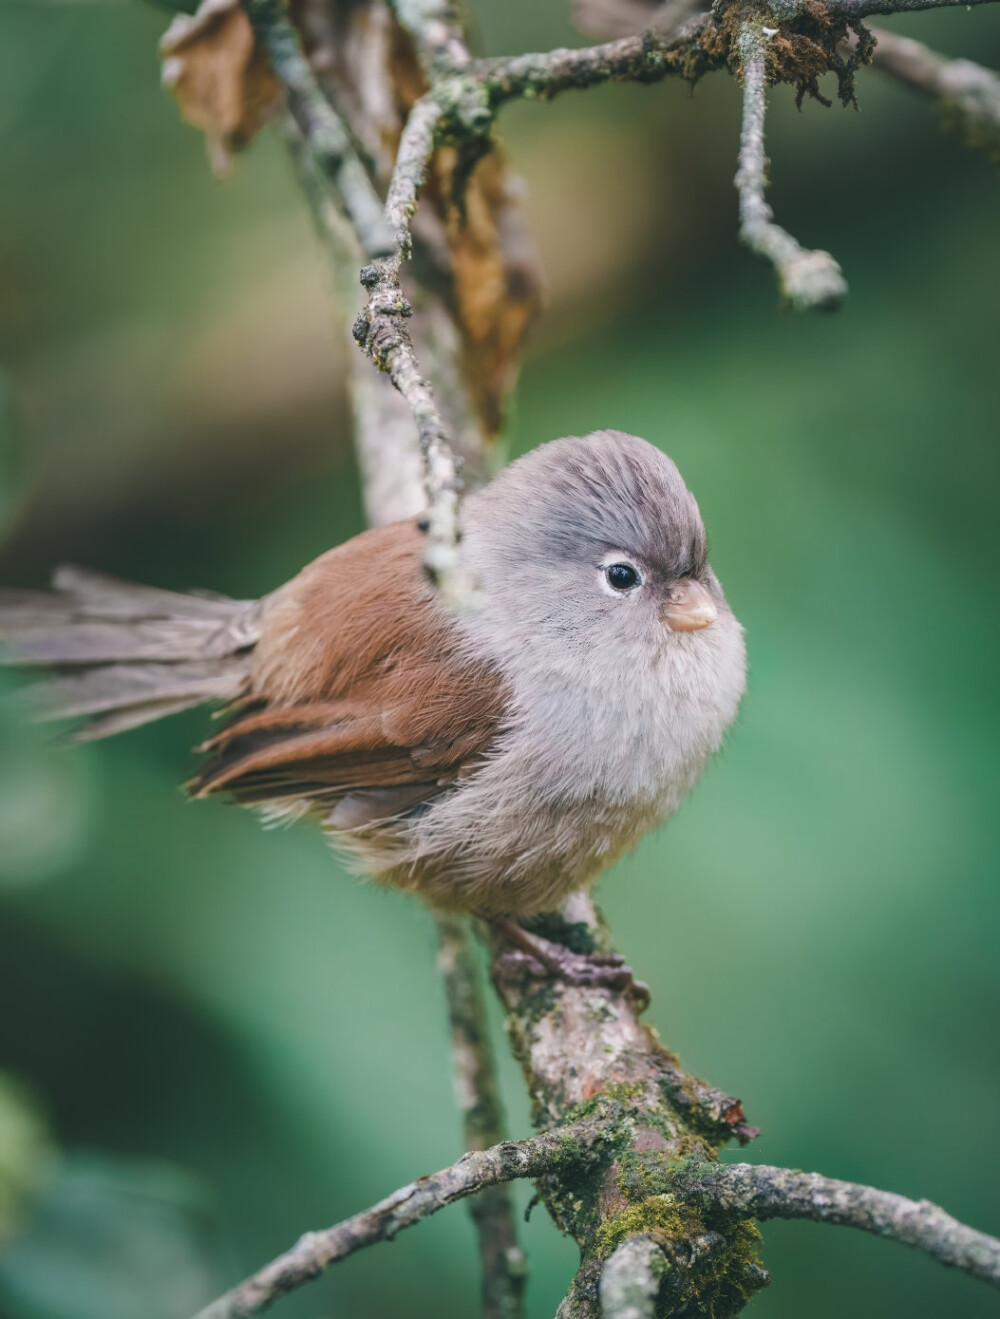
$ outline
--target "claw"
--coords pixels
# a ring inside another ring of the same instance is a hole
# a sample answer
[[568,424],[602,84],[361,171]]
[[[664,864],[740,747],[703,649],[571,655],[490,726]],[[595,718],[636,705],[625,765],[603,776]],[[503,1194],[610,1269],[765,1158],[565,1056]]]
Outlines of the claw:
[[566,985],[588,987],[601,987],[616,990],[631,999],[638,1013],[650,1005],[650,992],[648,986],[635,978],[631,969],[619,953],[576,954],[563,945],[529,932],[512,920],[493,921],[494,927],[513,948],[503,953],[496,961],[499,975],[526,974],[536,978],[553,978]]

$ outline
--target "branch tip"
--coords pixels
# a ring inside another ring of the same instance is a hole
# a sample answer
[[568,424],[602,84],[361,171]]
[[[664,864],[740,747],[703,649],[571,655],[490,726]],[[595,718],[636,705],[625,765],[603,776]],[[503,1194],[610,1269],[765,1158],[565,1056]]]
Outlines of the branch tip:
[[796,311],[838,309],[847,294],[847,285],[839,265],[829,252],[804,249],[793,236],[774,222],[773,213],[765,198],[767,167],[764,136],[766,103],[768,29],[749,22],[743,27],[738,40],[743,69],[743,116],[740,139],[739,162],[735,183],[739,195],[740,239],[749,249],[773,264],[783,299]]

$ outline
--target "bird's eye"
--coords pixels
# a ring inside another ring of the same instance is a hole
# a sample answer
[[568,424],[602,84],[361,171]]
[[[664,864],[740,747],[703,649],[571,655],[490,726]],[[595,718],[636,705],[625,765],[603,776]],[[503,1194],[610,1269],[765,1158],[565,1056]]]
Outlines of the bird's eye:
[[628,592],[640,584],[640,576],[637,570],[631,565],[627,563],[614,563],[607,566],[604,571],[607,582],[617,592]]

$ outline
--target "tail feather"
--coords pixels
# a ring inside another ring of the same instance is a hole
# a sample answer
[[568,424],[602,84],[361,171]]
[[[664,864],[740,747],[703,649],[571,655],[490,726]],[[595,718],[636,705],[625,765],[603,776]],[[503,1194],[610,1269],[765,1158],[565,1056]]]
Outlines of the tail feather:
[[69,718],[107,713],[114,710],[159,702],[229,700],[240,694],[244,685],[245,665],[237,660],[204,663],[151,664],[121,664],[69,671],[34,683],[28,690],[45,718]]
[[203,704],[206,698],[200,695],[191,698],[172,701],[155,701],[117,709],[106,714],[93,716],[73,732],[73,740],[79,742],[100,740],[119,733],[127,731]]
[[40,717],[55,719],[87,717],[91,720],[75,733],[79,739],[101,738],[206,702],[238,700],[248,690],[250,653],[260,634],[261,602],[237,601],[224,596],[190,595],[130,584],[77,568],[61,568],[54,577],[55,592],[0,591],[0,664],[49,667],[54,675],[33,684],[27,691]]

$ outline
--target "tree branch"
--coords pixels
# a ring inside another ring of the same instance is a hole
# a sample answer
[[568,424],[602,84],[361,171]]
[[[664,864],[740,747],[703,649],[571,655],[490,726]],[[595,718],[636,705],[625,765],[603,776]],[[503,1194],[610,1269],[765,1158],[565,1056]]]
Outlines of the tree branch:
[[364,267],[360,279],[369,292],[367,304],[355,322],[353,333],[358,344],[377,368],[386,373],[408,404],[415,421],[423,460],[428,507],[423,526],[426,533],[424,567],[448,603],[457,608],[474,607],[477,599],[475,583],[458,556],[460,498],[462,485],[444,424],[428,380],[422,374],[405,321],[413,312],[400,284],[400,268],[412,249],[411,224],[444,111],[430,94],[415,103],[403,131],[389,187],[385,215],[394,237],[393,253]]
[[604,1265],[599,1286],[599,1297],[603,1319],[654,1319],[656,1299],[662,1278],[668,1265],[659,1246],[648,1236],[640,1235],[627,1238],[618,1246]]
[[757,22],[742,28],[739,39],[744,81],[743,116],[736,186],[739,194],[740,238],[754,253],[772,261],[782,295],[795,310],[831,310],[839,307],[848,290],[840,266],[827,251],[804,249],[790,233],[774,223],[773,213],[765,198],[767,164],[764,141],[766,101],[766,72],[767,30]]
[[981,4],[996,3],[998,0],[830,0],[830,8],[832,12],[850,21],[859,20],[872,15],[883,15],[921,11],[935,8],[961,6],[968,8]]
[[444,112],[431,95],[416,102],[404,128],[390,182],[384,211],[348,136],[346,127],[316,83],[282,0],[242,0],[256,34],[287,92],[290,110],[320,168],[342,202],[364,253],[371,260],[360,276],[370,295],[354,326],[354,338],[372,362],[387,374],[408,405],[417,426],[427,494],[425,568],[447,601],[455,607],[466,608],[476,605],[475,583],[461,564],[458,551],[461,482],[443,419],[435,403],[431,386],[421,371],[405,321],[413,312],[400,284],[400,268],[412,249],[411,223]]
[[880,29],[871,29],[877,43],[873,55],[873,66],[941,103],[946,110],[957,116],[961,127],[965,130],[971,146],[984,146],[993,151],[1000,150],[1000,74],[968,60],[945,58],[918,41]]
[[460,6],[452,0],[389,0],[398,22],[415,38],[425,72],[432,81],[436,74],[446,74],[461,70],[468,66],[471,59],[466,42]]
[[[672,1245],[670,1283],[664,1284],[677,1311],[700,1295],[703,1313],[734,1314],[731,1297],[747,1299],[768,1280],[755,1255],[755,1229],[736,1214],[703,1215],[695,1207],[681,1219],[674,1205],[673,1168],[686,1159],[714,1161],[716,1145],[734,1137],[746,1141],[756,1132],[746,1125],[741,1103],[685,1073],[678,1060],[640,1020],[634,999],[625,989],[553,983],[523,955],[513,956],[500,936],[494,938],[493,980],[508,1012],[508,1036],[524,1075],[537,1126],[545,1127],[585,1115],[621,1123],[625,1138],[606,1165],[584,1179],[545,1178],[540,1187],[555,1223],[581,1245],[581,1267],[559,1312],[560,1319],[596,1319],[601,1314],[600,1287],[606,1260],[626,1238],[649,1234],[664,1248]],[[584,954],[611,952],[608,935],[589,898],[581,893],[571,897],[562,910],[532,923],[532,931]]]
[[323,174],[327,177],[352,224],[365,257],[369,259],[389,253],[393,248],[392,236],[384,218],[382,204],[352,144],[345,124],[322,93],[302,50],[298,34],[288,17],[283,0],[244,0],[244,7],[258,39],[268,54],[275,73],[285,87],[290,111]]
[[[445,986],[451,1031],[457,1105],[462,1116],[465,1150],[483,1150],[504,1140],[506,1133],[493,1053],[490,1043],[483,999],[466,918],[440,914],[436,919],[439,940],[438,963]],[[478,1235],[482,1272],[482,1312],[484,1319],[516,1319],[523,1314],[523,1296],[527,1272],[525,1258],[517,1243],[512,1199],[505,1183],[487,1188],[471,1201],[470,1210]]]
[[926,1200],[916,1201],[889,1192],[820,1175],[764,1165],[723,1165],[695,1168],[677,1189],[706,1192],[729,1211],[749,1214],[762,1221],[772,1218],[801,1219],[852,1227],[895,1240],[925,1252],[942,1263],[1000,1288],[1000,1241],[967,1226]]
[[505,58],[478,61],[475,74],[486,86],[491,107],[497,109],[508,101],[519,98],[548,99],[566,90],[582,90],[612,80],[653,82],[672,74],[695,78],[725,63],[721,55],[711,56],[697,45],[697,37],[710,21],[707,13],[691,19],[685,13],[683,25],[678,29],[643,33],[580,49],[560,49]]
[[196,1319],[245,1319],[268,1308],[275,1300],[320,1275],[327,1267],[369,1245],[394,1239],[396,1234],[455,1202],[497,1185],[521,1178],[535,1178],[554,1169],[575,1166],[584,1161],[601,1145],[613,1145],[618,1136],[610,1125],[592,1121],[583,1121],[523,1140],[503,1142],[484,1151],[469,1152],[450,1167],[408,1184],[368,1209],[325,1230],[307,1233],[290,1249],[201,1311]]

